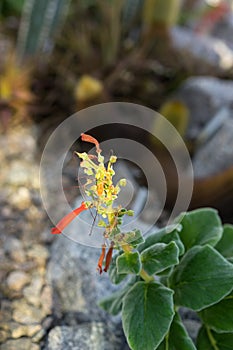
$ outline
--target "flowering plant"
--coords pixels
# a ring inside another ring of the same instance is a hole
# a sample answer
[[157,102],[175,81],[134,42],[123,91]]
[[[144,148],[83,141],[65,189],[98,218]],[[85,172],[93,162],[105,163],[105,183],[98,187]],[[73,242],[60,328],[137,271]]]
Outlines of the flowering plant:
[[[112,155],[106,167],[97,139],[82,133],[82,140],[95,143],[97,156],[80,153],[76,153],[82,160],[81,166],[88,177],[85,192],[92,199],[82,203],[80,207],[76,209],[66,216],[52,229],[52,233],[60,233],[79,213],[94,206],[101,218],[97,224],[104,228],[102,251],[97,268],[100,274],[103,270],[102,266],[105,260],[104,271],[109,273],[110,280],[115,284],[120,284],[118,291],[100,302],[100,306],[111,314],[116,315],[121,312],[123,327],[130,348],[134,350],[219,350],[232,349],[233,335],[233,225],[223,225],[215,209],[205,208],[181,214],[170,227],[166,227],[150,234],[144,239],[139,230],[125,233],[121,231],[122,218],[126,215],[133,215],[133,212],[120,206],[114,206],[114,202],[121,188],[127,182],[124,178],[114,185],[112,179],[114,174],[113,165],[116,161],[116,157]],[[186,331],[179,312],[180,307],[185,307],[197,312],[202,324],[195,344]],[[109,249],[105,259],[105,251],[108,244]],[[116,254],[111,257],[115,248]]]
[[86,182],[84,185],[86,195],[91,198],[91,200],[82,202],[81,206],[75,209],[61,220],[51,231],[52,234],[60,234],[69,223],[78,215],[83,211],[89,208],[95,208],[97,213],[101,218],[98,222],[98,226],[104,228],[104,242],[102,245],[102,250],[97,269],[101,275],[103,270],[102,266],[104,261],[107,244],[110,245],[106,258],[104,270],[106,273],[110,265],[113,249],[114,248],[129,251],[131,248],[128,242],[130,240],[134,241],[140,239],[137,236],[138,231],[123,234],[120,228],[124,215],[133,216],[133,210],[128,210],[119,206],[114,207],[114,202],[117,198],[120,191],[121,187],[126,185],[126,180],[124,179],[119,180],[115,186],[112,179],[115,173],[113,169],[113,165],[116,161],[117,157],[113,155],[110,158],[106,168],[105,165],[105,160],[101,152],[98,141],[94,137],[85,134],[81,134],[81,140],[95,144],[97,155],[92,155],[85,153],[87,152],[81,153],[75,152],[78,157],[83,160],[80,165],[84,170],[84,172],[88,177]]

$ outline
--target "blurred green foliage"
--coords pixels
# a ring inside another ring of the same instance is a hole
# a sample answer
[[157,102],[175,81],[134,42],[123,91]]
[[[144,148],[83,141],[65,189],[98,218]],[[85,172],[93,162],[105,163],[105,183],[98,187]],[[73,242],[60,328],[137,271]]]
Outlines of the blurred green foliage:
[[22,11],[25,0],[1,0],[0,3],[0,13],[2,18],[4,18],[13,15],[20,15]]
[[22,13],[18,37],[17,50],[18,55],[21,60],[27,56],[33,55],[39,52],[46,53],[50,53],[52,49],[54,39],[58,29],[60,29],[68,8],[70,0],[42,0],[38,1],[32,0],[25,0]]

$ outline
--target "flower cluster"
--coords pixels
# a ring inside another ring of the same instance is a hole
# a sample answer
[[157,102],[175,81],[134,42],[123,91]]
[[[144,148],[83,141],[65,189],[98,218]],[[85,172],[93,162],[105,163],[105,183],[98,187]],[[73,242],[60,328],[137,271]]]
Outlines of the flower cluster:
[[[67,214],[51,231],[52,234],[60,234],[69,223],[78,215],[83,211],[94,207],[99,217],[98,226],[104,228],[104,242],[102,246],[102,252],[98,264],[98,271],[102,273],[102,267],[104,260],[105,260],[105,265],[104,271],[107,272],[109,266],[111,261],[113,249],[115,248],[119,249],[126,245],[128,236],[122,233],[120,228],[124,215],[132,216],[134,211],[123,208],[119,205],[114,207],[114,202],[117,198],[122,186],[126,186],[126,179],[119,180],[115,186],[113,182],[113,177],[115,173],[113,165],[117,160],[116,156],[112,155],[106,166],[104,157],[101,153],[99,142],[92,136],[85,134],[81,134],[81,140],[95,144],[97,155],[87,154],[86,152],[82,153],[74,152],[82,161],[80,165],[83,169],[87,177],[86,183],[84,184],[85,194],[91,199],[88,201],[84,201],[79,208],[74,209],[71,213]],[[110,245],[109,249],[105,259],[105,255],[107,245],[108,245],[110,240]]]

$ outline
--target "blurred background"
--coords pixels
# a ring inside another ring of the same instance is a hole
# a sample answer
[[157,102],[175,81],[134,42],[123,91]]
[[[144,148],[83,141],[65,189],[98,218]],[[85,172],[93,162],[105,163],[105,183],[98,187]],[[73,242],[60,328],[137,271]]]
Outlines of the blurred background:
[[[116,335],[115,320],[107,320],[115,327],[106,329],[106,315],[97,313],[94,317],[88,318],[96,307],[94,303],[96,296],[81,273],[77,276],[69,265],[70,276],[60,271],[59,279],[52,283],[48,273],[59,257],[53,247],[54,239],[49,233],[50,223],[41,203],[38,175],[41,154],[48,138],[56,127],[73,113],[93,105],[106,102],[132,102],[148,107],[159,112],[173,124],[184,140],[191,156],[194,170],[194,190],[189,209],[207,206],[217,208],[224,223],[233,221],[233,0],[12,0],[0,0],[0,158],[1,162],[0,181],[0,277],[1,285],[0,342],[3,350],[15,349],[20,350],[59,349],[57,339],[61,342],[61,349],[73,349],[62,344],[61,336],[73,342],[77,335],[78,342],[93,333],[100,339],[100,334],[106,334],[101,341],[106,343],[110,333],[112,344],[102,343],[101,349],[123,349],[122,334]],[[132,128],[124,128],[120,125],[115,128],[100,128],[89,132],[101,141],[117,137],[125,137],[138,140],[149,147],[162,163],[165,172],[168,190],[166,204],[158,225],[165,224],[168,215],[175,202],[177,191],[177,175],[168,155],[159,142],[148,133]],[[70,204],[77,198],[76,179],[77,164],[71,156],[64,173],[64,184]],[[124,171],[129,171],[132,181],[139,190],[147,186],[141,170],[132,165]],[[80,290],[72,294],[64,289],[69,280],[71,290]],[[64,213],[57,202],[58,212],[62,217]],[[90,349],[85,341],[80,349]],[[98,323],[97,332],[93,327],[93,320]],[[79,330],[71,328],[79,324]]]

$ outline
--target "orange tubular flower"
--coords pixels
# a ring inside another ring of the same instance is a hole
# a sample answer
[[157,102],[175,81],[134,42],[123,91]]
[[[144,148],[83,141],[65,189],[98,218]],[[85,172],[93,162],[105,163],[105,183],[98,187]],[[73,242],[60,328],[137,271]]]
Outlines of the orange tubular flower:
[[112,258],[113,251],[114,245],[114,243],[111,243],[111,245],[106,256],[106,259],[104,271],[107,272],[111,262]]
[[61,234],[64,228],[77,216],[83,211],[87,209],[89,209],[88,208],[85,202],[82,202],[81,206],[75,209],[70,213],[65,216],[65,217],[60,220],[56,226],[51,229],[51,234]]
[[102,272],[102,267],[103,261],[105,257],[106,246],[104,243],[102,246],[102,250],[98,263],[97,271],[98,270],[101,275]]
[[81,136],[81,140],[87,142],[95,144],[97,153],[100,153],[101,151],[100,147],[99,146],[99,142],[93,137],[89,135],[82,133]]
[[104,190],[104,186],[103,183],[98,183],[97,186],[97,192],[100,197],[102,195]]

